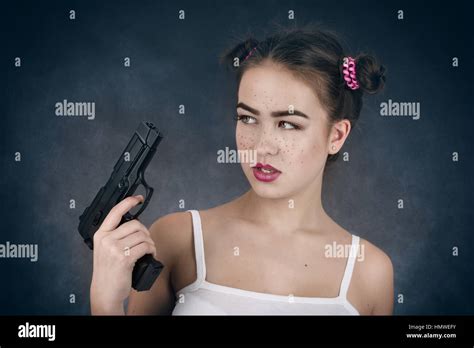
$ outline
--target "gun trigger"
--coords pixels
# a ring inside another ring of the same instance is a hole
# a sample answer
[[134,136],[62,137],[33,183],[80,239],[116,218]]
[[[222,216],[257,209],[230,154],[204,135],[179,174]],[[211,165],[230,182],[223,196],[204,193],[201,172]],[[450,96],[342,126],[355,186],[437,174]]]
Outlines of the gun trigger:
[[134,216],[127,212],[123,217],[123,218],[126,222],[130,221],[134,219]]
[[94,217],[92,224],[95,226],[97,226],[103,213],[103,211],[101,210],[99,211],[98,211]]

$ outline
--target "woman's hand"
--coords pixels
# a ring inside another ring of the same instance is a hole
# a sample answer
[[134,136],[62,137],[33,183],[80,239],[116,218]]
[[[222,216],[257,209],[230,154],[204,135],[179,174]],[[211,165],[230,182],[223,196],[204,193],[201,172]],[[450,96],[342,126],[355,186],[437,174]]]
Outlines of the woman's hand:
[[156,256],[155,244],[147,228],[137,220],[131,220],[117,227],[121,220],[123,215],[135,206],[143,202],[144,198],[140,196],[131,196],[123,200],[113,207],[94,236],[93,267],[93,273],[90,291],[92,314],[124,314],[123,303],[130,293],[132,273],[136,261],[147,253]]

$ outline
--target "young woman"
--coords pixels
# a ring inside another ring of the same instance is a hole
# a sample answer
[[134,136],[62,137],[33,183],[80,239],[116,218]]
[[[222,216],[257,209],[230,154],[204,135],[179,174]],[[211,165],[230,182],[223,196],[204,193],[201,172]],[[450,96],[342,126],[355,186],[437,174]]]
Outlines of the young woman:
[[[235,200],[208,210],[174,213],[160,218],[148,229],[138,221],[128,222],[117,228],[121,216],[142,200],[141,196],[127,198],[114,207],[95,236],[94,268],[91,286],[91,314],[125,314],[123,303],[129,295],[127,314],[298,314],[349,315],[393,314],[393,268],[389,257],[376,246],[339,226],[324,210],[321,200],[323,175],[326,164],[335,159],[359,116],[364,92],[371,94],[381,90],[385,81],[384,70],[371,55],[360,54],[354,58],[346,55],[334,35],[316,28],[306,27],[282,31],[260,42],[251,38],[239,44],[223,56],[223,61],[236,70],[238,86],[236,141],[238,150],[256,151],[257,163],[241,163],[251,188]],[[151,253],[166,266],[149,292],[137,292],[131,288],[131,274],[135,261],[146,253]]]

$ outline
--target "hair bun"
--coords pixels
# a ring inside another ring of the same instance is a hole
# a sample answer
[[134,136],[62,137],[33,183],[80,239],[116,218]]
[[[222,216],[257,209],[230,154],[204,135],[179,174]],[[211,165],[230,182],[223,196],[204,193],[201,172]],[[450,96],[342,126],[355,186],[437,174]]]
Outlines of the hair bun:
[[379,64],[375,57],[367,54],[361,54],[356,57],[357,80],[360,86],[363,91],[370,94],[374,94],[382,90],[384,86],[385,82],[385,68],[383,65]]

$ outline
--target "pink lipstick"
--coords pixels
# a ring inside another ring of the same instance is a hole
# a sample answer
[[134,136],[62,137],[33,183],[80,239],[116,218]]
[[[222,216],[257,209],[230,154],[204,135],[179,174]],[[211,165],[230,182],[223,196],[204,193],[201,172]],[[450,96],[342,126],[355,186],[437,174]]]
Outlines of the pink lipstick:
[[277,179],[281,173],[282,172],[278,170],[272,166],[268,164],[264,165],[263,164],[259,162],[253,168],[252,166],[253,172],[253,173],[256,179],[263,182],[271,182]]

